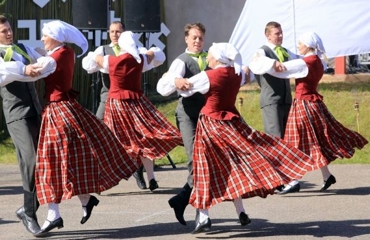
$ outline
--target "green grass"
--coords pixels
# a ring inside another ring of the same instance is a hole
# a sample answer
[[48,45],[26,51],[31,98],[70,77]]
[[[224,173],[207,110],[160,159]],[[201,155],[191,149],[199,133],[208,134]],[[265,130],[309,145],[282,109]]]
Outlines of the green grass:
[[[324,100],[329,110],[337,120],[347,127],[353,130],[358,131],[368,140],[370,140],[370,81],[354,82],[320,83],[319,88],[320,94],[324,96]],[[239,92],[238,98],[243,98],[243,105],[236,104],[237,108],[248,124],[257,130],[263,130],[261,109],[259,107],[259,89],[255,90],[247,90]],[[14,147],[10,138],[4,132],[0,132],[0,163],[16,163],[16,157]],[[174,126],[175,124],[175,109],[177,105],[177,99],[172,97],[172,100],[165,102],[166,99],[159,96],[154,96],[152,100],[159,109]],[[357,150],[354,156],[350,159],[338,160],[334,162],[336,164],[349,163],[370,164],[370,143],[361,150]],[[169,153],[170,157],[177,164],[187,162],[185,151],[183,147],[177,147]],[[156,165],[167,165],[169,162],[167,157],[156,161]],[[359,112],[355,111],[354,106],[355,101],[359,103]]]
[[11,139],[6,132],[2,131],[0,133],[0,163],[7,164],[13,164],[17,162],[16,154],[15,149],[13,143]]

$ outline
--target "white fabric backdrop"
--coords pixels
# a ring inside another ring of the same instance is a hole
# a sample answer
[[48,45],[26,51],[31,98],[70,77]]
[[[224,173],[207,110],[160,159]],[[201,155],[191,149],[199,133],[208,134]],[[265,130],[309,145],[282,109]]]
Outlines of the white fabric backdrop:
[[330,58],[339,56],[356,55],[364,53],[370,53],[370,0],[247,0],[229,41],[241,52],[243,59],[243,64],[248,65],[254,52],[267,41],[264,35],[265,25],[270,21],[275,21],[281,23],[284,37],[283,46],[296,53],[297,39],[301,33],[308,31],[314,31],[322,38],[326,52],[326,56]]

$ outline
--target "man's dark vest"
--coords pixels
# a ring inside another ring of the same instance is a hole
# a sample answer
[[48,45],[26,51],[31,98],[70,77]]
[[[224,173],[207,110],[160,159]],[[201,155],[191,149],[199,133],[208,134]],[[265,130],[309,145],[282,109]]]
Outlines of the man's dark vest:
[[[201,109],[204,105],[205,104],[205,100],[204,96],[200,93],[195,93],[195,94],[189,97],[183,98],[185,97],[180,97],[179,100],[179,107],[183,106],[184,111],[186,112],[189,117],[194,118],[198,118]],[[199,68],[198,64],[189,54],[185,53],[184,53],[177,57],[179,59],[185,63],[185,73],[184,78],[189,78],[201,72]]]
[[[3,110],[6,122],[8,123],[25,118],[39,115],[41,112],[41,107],[35,87],[34,82],[28,82],[30,83],[15,81],[0,88],[0,94],[3,100]],[[23,44],[17,44],[23,51],[27,53],[27,52]],[[5,51],[0,49],[0,56],[4,58]],[[24,64],[29,64],[28,60],[24,58]]]
[[[110,87],[110,83],[109,74],[106,74],[102,73],[102,82],[103,86],[104,86],[109,89]],[[108,45],[104,45],[103,48],[103,52],[104,56],[107,55],[115,56],[115,54],[112,48]]]
[[[292,102],[291,90],[290,85],[290,79],[283,79],[277,78],[268,74],[264,74],[262,75],[255,75],[256,80],[261,88],[260,103],[260,107],[262,108],[268,105],[275,104],[286,104],[290,105]],[[269,58],[279,60],[275,53],[267,46],[265,45],[260,48],[265,51],[265,55]],[[285,58],[284,61],[288,61],[288,58]]]

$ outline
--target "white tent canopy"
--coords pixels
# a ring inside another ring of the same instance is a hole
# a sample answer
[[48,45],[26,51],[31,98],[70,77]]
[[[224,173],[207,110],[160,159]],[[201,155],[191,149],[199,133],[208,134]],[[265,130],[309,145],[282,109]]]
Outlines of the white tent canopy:
[[326,52],[326,57],[331,58],[340,56],[355,55],[366,53],[370,53],[370,0],[278,0],[248,0],[245,4],[244,8],[231,36],[230,41],[241,53],[243,57],[243,64],[248,65],[255,51],[267,42],[264,33],[265,26],[268,22],[273,21],[279,22],[282,26],[284,39],[282,45],[293,52],[297,53],[297,39],[303,32],[310,31],[314,31],[322,38]]

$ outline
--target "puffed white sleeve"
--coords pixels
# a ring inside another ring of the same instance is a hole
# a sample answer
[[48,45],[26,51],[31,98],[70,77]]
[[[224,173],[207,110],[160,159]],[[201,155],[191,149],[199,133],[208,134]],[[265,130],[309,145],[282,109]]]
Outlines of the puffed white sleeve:
[[277,60],[266,57],[265,54],[264,50],[260,49],[254,54],[251,61],[249,65],[249,69],[255,74],[264,74],[272,68],[274,63]]
[[276,72],[273,67],[274,64],[276,60],[260,55],[256,54],[253,58],[249,66],[250,70],[255,74],[257,74],[261,75],[266,73],[276,77],[279,78],[302,78],[307,76],[308,72],[308,68],[305,62],[301,59],[297,59],[284,62],[283,63],[287,70],[282,72]]
[[190,89],[186,91],[178,90],[178,92],[181,96],[186,97],[192,96],[194,94],[198,92],[204,94],[208,92],[210,87],[210,84],[208,76],[206,73],[206,71],[203,71],[199,73],[188,79],[189,82],[193,85]]
[[42,78],[46,77],[55,71],[56,67],[56,63],[54,59],[48,56],[37,58],[37,62],[33,64],[41,74],[36,77],[24,76],[24,70],[25,66],[21,61],[16,61],[4,62],[2,58],[0,58],[0,86],[4,86],[14,81],[29,82],[36,81]]
[[145,53],[141,49],[140,53],[144,56],[144,59],[143,72],[148,71],[163,64],[163,63],[166,59],[166,57],[164,53],[160,48],[156,47],[153,47],[148,50],[149,51],[153,51],[154,55],[154,57],[150,64],[147,63],[147,59]]
[[185,64],[182,60],[178,59],[175,59],[171,65],[169,69],[159,80],[156,88],[158,93],[162,95],[163,96],[168,96],[173,93],[176,92],[175,79],[178,78],[182,78],[185,74]]
[[97,55],[95,52],[89,52],[82,60],[82,68],[87,71],[88,75],[89,74],[99,71],[101,68],[97,63],[95,60],[95,59]]

